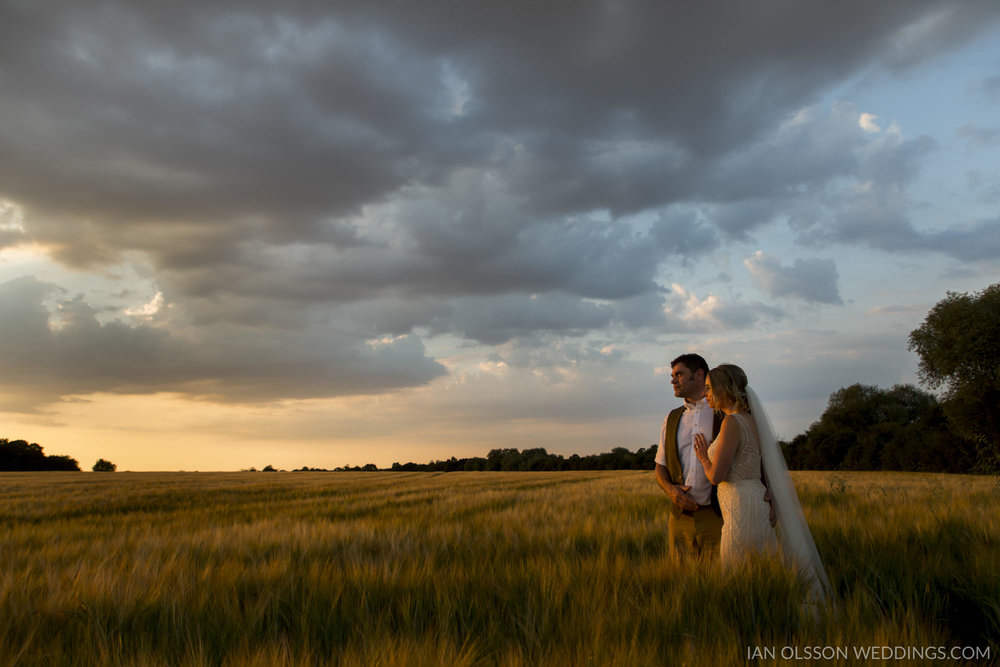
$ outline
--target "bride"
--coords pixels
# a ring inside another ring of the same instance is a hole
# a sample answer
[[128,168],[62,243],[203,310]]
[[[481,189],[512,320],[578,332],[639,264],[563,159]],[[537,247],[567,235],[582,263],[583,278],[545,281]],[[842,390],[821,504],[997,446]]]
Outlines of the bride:
[[[748,382],[746,374],[739,366],[723,364],[710,371],[706,381],[706,397],[712,409],[726,413],[719,434],[710,445],[702,434],[695,435],[694,449],[710,481],[718,486],[718,496],[724,520],[721,539],[721,558],[723,562],[735,561],[750,551],[761,553],[775,551],[775,533],[769,518],[770,508],[764,494],[769,489],[776,516],[782,551],[788,561],[805,576],[809,584],[811,599],[821,599],[829,583],[805,519],[768,417]],[[766,490],[761,479],[763,469],[768,485]]]

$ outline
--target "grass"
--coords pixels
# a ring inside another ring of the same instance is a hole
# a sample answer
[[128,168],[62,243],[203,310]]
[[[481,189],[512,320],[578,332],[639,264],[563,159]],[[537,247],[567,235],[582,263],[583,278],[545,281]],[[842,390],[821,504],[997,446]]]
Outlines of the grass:
[[995,478],[895,473],[792,473],[834,588],[836,608],[817,612],[802,607],[803,586],[775,563],[757,560],[727,570],[715,562],[673,562],[665,540],[667,502],[648,472],[569,473],[4,473],[0,478],[0,655],[12,665],[646,665],[743,664],[751,647],[782,647],[969,646],[989,649],[995,660],[1000,632],[1000,485]]

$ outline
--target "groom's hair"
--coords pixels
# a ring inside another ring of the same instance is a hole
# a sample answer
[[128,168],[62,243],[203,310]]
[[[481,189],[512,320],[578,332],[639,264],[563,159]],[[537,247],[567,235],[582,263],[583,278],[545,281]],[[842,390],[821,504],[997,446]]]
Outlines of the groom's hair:
[[682,364],[688,368],[693,374],[700,370],[704,371],[706,378],[709,372],[709,367],[705,359],[700,355],[693,353],[687,353],[679,356],[670,362],[671,367],[677,364]]

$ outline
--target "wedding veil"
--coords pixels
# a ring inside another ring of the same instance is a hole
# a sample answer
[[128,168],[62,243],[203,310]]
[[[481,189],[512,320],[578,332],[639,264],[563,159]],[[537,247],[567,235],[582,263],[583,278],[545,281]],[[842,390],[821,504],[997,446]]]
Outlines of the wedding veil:
[[767,413],[753,389],[747,386],[747,394],[752,415],[757,427],[765,476],[777,518],[776,528],[784,557],[805,577],[809,584],[809,597],[814,601],[823,600],[830,584],[802,511],[800,503]]

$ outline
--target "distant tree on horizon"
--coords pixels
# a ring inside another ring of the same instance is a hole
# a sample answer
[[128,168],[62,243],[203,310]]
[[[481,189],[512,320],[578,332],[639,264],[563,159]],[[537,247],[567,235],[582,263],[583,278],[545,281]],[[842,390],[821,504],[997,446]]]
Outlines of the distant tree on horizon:
[[115,464],[105,459],[101,458],[92,466],[92,471],[97,472],[115,472],[117,468]]

